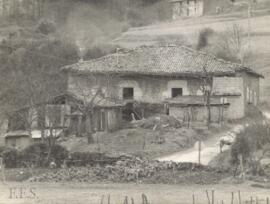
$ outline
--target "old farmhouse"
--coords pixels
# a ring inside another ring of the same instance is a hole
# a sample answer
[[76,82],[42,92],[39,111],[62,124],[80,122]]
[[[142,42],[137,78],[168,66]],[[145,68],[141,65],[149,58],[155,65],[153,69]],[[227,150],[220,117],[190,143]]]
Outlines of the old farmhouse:
[[[6,146],[22,148],[52,134],[56,137],[63,133],[68,134],[84,135],[90,129],[94,131],[113,131],[123,127],[124,122],[134,119],[140,119],[157,114],[164,114],[171,115],[184,122],[201,122],[205,123],[208,119],[208,111],[210,106],[212,122],[219,122],[229,119],[238,119],[244,117],[248,111],[250,106],[255,106],[259,103],[260,93],[259,81],[263,76],[246,67],[219,59],[211,55],[185,47],[169,46],[145,46],[130,50],[125,50],[96,59],[88,61],[81,61],[75,64],[66,66],[62,69],[67,76],[67,92],[61,95],[53,97],[41,106],[40,105],[19,110],[21,114],[16,114],[9,119],[8,130],[6,137]],[[206,89],[211,96],[206,98]],[[26,121],[18,117],[25,116]]]
[[[244,117],[248,110],[249,105],[257,105],[259,101],[259,79],[264,77],[257,73],[250,68],[237,64],[218,59],[212,55],[196,51],[186,47],[168,46],[144,46],[132,50],[115,53],[90,61],[83,61],[63,68],[67,75],[68,79],[67,88],[68,92],[79,98],[89,100],[97,95],[97,90],[101,90],[103,100],[110,101],[110,106],[100,105],[95,118],[96,128],[105,130],[109,127],[117,127],[121,125],[120,116],[124,120],[129,120],[133,118],[139,119],[156,113],[160,113],[172,115],[180,120],[184,121],[188,118],[193,121],[206,121],[207,115],[206,107],[205,90],[207,89],[211,90],[211,95],[209,104],[211,107],[212,121],[217,122],[227,119],[236,119]],[[115,101],[120,101],[123,106],[117,105]]]

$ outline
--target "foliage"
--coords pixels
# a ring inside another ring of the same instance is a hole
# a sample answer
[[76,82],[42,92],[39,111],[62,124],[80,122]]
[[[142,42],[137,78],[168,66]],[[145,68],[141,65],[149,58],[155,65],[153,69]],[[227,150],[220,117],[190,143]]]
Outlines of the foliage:
[[36,31],[41,33],[45,35],[46,35],[56,32],[56,25],[52,22],[45,19],[46,20],[41,20],[38,24],[36,30]]
[[44,143],[38,143],[31,145],[24,149],[21,154],[21,160],[22,166],[25,162],[26,164],[24,165],[29,165],[33,164],[36,166],[44,166],[44,161],[45,163],[46,157],[47,145]]
[[31,145],[25,149],[21,152],[21,161],[22,165],[24,164],[38,166],[36,167],[48,166],[49,162],[53,160],[55,162],[57,166],[60,166],[68,156],[68,151],[62,146],[57,144],[52,147],[50,161],[49,161],[48,160],[48,156],[49,148],[48,144],[44,143],[37,143],[32,145]]
[[2,152],[3,161],[6,167],[9,168],[15,168],[17,165],[18,155],[19,157],[17,150],[13,149],[8,149],[8,148]]
[[270,144],[269,124],[261,123],[255,123],[257,124],[253,124],[250,126],[246,127],[245,131],[241,134],[237,135],[236,140],[232,146],[231,150],[231,154],[232,162],[234,163],[238,163],[239,161],[240,155],[242,156],[243,160],[243,164],[249,167],[252,173],[255,175],[262,172],[261,170],[260,161],[263,159],[267,152],[270,152],[269,144]]
[[247,162],[248,157],[251,155],[251,146],[250,142],[246,136],[242,134],[237,136],[236,140],[232,146],[231,151],[231,153],[232,163],[235,164],[239,162],[239,156],[242,155],[245,163],[246,162]]
[[32,30],[24,29],[20,29],[15,32],[7,39],[0,43],[0,60],[2,65],[0,69],[2,73],[0,83],[1,86],[0,91],[1,98],[0,103],[5,114],[9,114],[14,111],[26,106],[30,107],[34,105],[47,100],[51,97],[57,95],[63,91],[65,87],[65,81],[63,76],[60,72],[60,68],[65,65],[75,62],[78,58],[76,46],[66,40],[54,35],[44,36],[37,33]]
[[54,145],[52,148],[51,153],[53,161],[55,162],[57,166],[61,166],[59,165],[63,164],[64,160],[66,160],[67,159],[69,154],[68,150],[64,147],[60,145]]

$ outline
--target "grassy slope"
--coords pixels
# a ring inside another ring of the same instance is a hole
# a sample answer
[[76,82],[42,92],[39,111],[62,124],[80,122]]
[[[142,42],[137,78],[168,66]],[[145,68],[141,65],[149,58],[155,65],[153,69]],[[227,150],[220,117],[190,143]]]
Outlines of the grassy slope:
[[191,129],[183,128],[176,129],[170,128],[164,130],[164,137],[166,142],[162,144],[158,144],[154,142],[159,134],[159,131],[155,131],[148,129],[137,128],[135,129],[125,129],[110,133],[99,133],[95,134],[95,140],[100,142],[92,144],[87,144],[86,138],[71,137],[66,140],[61,142],[61,144],[71,151],[92,151],[94,152],[99,151],[111,154],[118,154],[119,152],[131,154],[142,155],[154,158],[165,155],[180,151],[184,149],[192,146],[199,138],[203,139],[209,137],[209,133],[202,134],[203,132],[198,133],[198,132]]
[[[197,41],[198,32],[202,29],[208,27],[213,29],[217,32],[223,32],[234,24],[239,24],[246,30],[248,30],[248,21],[243,12],[244,11],[231,13],[216,16],[206,16],[199,18],[186,19],[152,25],[144,27],[130,29],[129,31],[125,33],[119,38],[114,41],[124,47],[134,47],[142,45],[146,45],[160,43],[176,43],[194,46]],[[253,59],[250,59],[249,64],[255,69],[265,75],[265,79],[262,82],[262,95],[264,99],[270,99],[270,83],[269,79],[270,75],[270,47],[269,43],[270,39],[270,20],[269,9],[266,13],[264,8],[257,7],[261,9],[256,10],[255,14],[259,14],[251,19],[251,28],[252,32],[251,37],[251,48],[256,55]],[[265,15],[258,15],[263,11]]]

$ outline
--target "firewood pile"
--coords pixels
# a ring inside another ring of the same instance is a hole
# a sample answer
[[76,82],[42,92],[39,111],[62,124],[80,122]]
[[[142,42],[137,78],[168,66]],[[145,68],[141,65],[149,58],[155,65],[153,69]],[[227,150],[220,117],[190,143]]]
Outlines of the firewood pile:
[[208,171],[213,171],[213,169],[209,167],[191,163],[185,163],[163,162],[149,160],[136,157],[132,157],[128,158],[117,161],[114,165],[95,166],[81,167],[75,167],[56,169],[51,169],[47,172],[43,174],[34,176],[28,180],[31,182],[62,182],[66,181],[79,182],[109,181],[118,182],[137,182],[144,178],[148,178],[153,177],[156,173],[164,171],[171,171],[175,172],[180,171],[201,171],[199,170]]

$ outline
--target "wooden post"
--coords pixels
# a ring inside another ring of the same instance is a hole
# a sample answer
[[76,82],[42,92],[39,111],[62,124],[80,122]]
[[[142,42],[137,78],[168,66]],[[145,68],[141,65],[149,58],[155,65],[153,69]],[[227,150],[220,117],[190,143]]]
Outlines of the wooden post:
[[105,195],[102,195],[101,202],[99,203],[103,204],[104,196]]
[[77,135],[80,136],[81,136],[82,132],[82,116],[80,115],[78,115],[78,119],[77,128]]
[[211,204],[208,192],[206,189],[207,200],[208,198],[208,204]]
[[4,183],[6,179],[5,178],[5,168],[4,164],[3,159],[4,158],[0,157],[0,168],[2,179],[2,180]]
[[259,202],[258,197],[256,197],[256,204],[260,203]]
[[241,175],[241,179],[244,179],[245,175],[244,177],[244,173],[243,160],[243,156],[241,153],[239,156],[240,163]]
[[267,197],[267,204],[269,204],[269,197]]
[[193,204],[195,204],[195,195],[193,193],[192,197],[193,201]]
[[214,192],[216,191],[212,190],[212,204],[214,204]]
[[108,204],[110,204],[110,193],[108,196]]
[[239,204],[242,204],[241,198],[241,194],[240,189],[238,192]]
[[253,199],[251,195],[250,199],[250,203],[253,204]]
[[142,194],[142,198],[143,204],[148,204],[147,196],[144,194]]
[[124,204],[128,204],[128,196],[126,196],[124,202]]
[[201,164],[201,140],[199,140],[198,145],[198,163]]
[[231,199],[231,204],[235,203],[234,202],[234,192],[231,192],[231,196],[232,194]]

